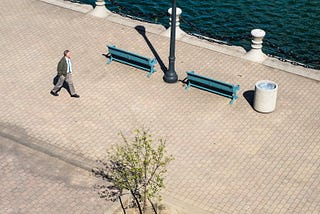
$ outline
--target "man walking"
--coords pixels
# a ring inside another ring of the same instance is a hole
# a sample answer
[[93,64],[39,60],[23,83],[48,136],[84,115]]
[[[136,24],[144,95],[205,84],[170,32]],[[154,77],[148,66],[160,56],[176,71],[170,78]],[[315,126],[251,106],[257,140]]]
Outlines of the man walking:
[[54,87],[51,91],[50,94],[54,96],[58,96],[59,94],[57,93],[63,85],[64,81],[66,81],[69,87],[70,91],[71,97],[77,98],[81,97],[79,95],[75,93],[75,90],[72,79],[72,72],[71,57],[71,53],[69,50],[65,50],[64,52],[64,56],[62,58],[59,62],[57,67],[58,77],[59,77],[58,81]]

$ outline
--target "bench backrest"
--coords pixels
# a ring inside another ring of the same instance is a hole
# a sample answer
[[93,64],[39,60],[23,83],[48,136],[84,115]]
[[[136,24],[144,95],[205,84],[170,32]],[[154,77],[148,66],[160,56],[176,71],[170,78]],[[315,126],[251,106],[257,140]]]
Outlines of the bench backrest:
[[196,74],[192,71],[188,72],[186,72],[188,76],[188,81],[192,82],[191,83],[191,84],[196,83],[196,85],[205,88],[211,89],[218,93],[219,94],[227,96],[231,98],[232,98],[237,95],[236,94],[236,93],[239,89],[240,88],[239,85],[235,85],[227,83]]
[[108,48],[108,50],[112,57],[122,60],[130,61],[135,62],[136,65],[137,63],[141,66],[149,66],[149,67],[155,64],[154,61],[156,59],[150,59],[146,57],[136,54],[120,49],[115,46],[107,46]]

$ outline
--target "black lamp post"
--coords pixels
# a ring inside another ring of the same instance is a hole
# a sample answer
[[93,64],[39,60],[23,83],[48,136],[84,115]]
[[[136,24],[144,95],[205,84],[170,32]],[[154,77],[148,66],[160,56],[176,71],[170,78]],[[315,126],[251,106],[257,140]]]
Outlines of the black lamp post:
[[178,77],[175,71],[175,48],[176,30],[176,0],[172,0],[172,7],[171,24],[171,28],[170,47],[169,64],[169,68],[165,73],[163,77],[164,81],[168,83],[173,83],[177,82],[178,78]]

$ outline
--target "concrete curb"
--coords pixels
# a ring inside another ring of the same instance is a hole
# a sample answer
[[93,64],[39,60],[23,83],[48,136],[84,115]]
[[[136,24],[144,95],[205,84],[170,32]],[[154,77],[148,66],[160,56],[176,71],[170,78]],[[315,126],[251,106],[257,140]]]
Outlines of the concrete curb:
[[73,3],[69,1],[63,0],[40,0],[40,1],[57,6],[68,9],[78,12],[83,13],[87,13],[91,11],[92,9],[92,7],[88,5],[83,4]]

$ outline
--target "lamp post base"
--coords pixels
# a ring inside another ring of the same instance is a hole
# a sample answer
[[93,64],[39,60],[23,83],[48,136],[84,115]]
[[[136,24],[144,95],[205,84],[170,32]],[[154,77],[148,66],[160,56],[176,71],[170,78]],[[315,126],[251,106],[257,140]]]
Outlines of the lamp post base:
[[172,71],[174,72],[170,72],[168,71],[164,74],[163,79],[166,83],[176,83],[178,81],[178,77],[176,73],[177,72]]

